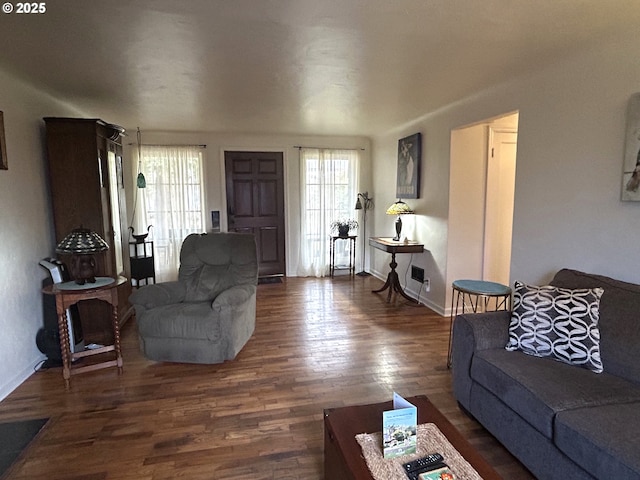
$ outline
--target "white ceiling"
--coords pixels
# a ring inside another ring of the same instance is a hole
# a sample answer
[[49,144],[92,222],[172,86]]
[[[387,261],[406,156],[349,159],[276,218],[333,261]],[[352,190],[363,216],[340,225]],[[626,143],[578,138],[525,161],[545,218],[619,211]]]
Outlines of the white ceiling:
[[0,14],[0,68],[93,116],[129,127],[139,126],[143,130],[170,130],[337,135],[369,135],[381,133],[497,83],[531,72],[615,35],[640,30],[640,0],[126,0],[48,0],[45,14]]

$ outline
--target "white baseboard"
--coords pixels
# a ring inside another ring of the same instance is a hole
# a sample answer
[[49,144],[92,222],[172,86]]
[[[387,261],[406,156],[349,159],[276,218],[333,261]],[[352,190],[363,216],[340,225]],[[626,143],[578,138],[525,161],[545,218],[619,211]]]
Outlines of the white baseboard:
[[25,381],[35,372],[34,367],[47,358],[43,355],[35,359],[31,362],[30,365],[16,375],[8,381],[0,385],[0,402],[4,399]]

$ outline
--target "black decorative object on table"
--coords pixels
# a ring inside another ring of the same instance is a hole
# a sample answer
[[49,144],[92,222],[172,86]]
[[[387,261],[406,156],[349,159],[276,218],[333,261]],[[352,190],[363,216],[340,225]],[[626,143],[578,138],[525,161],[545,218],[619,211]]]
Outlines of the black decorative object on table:
[[147,232],[143,234],[135,234],[134,228],[131,225],[129,228],[131,235],[135,240],[136,243],[142,243],[147,237],[152,227],[150,224],[147,228]]

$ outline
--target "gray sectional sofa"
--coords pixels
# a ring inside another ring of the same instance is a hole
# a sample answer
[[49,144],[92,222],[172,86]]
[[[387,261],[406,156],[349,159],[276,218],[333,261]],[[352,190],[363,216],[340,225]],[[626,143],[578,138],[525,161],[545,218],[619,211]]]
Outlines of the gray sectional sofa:
[[487,429],[539,479],[640,479],[640,286],[597,275],[565,269],[556,274],[551,285],[565,289],[603,289],[599,302],[599,350],[603,372],[597,373],[582,366],[571,365],[552,358],[543,358],[504,348],[510,340],[511,312],[497,312],[459,315],[455,318],[453,332],[453,390],[459,405]]

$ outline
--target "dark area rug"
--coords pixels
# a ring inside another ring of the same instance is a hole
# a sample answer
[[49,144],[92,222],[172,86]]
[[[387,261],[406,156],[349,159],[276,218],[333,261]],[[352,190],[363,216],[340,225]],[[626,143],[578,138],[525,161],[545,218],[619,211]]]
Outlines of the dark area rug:
[[49,418],[0,423],[0,476],[1,478],[23,451],[41,430],[47,422]]
[[277,284],[282,283],[282,277],[278,276],[276,277],[262,277],[258,279],[258,284]]

